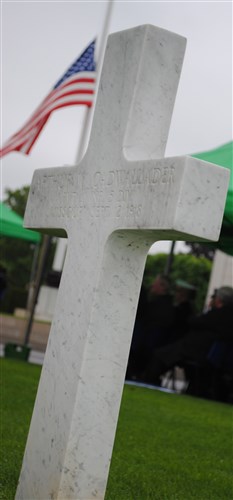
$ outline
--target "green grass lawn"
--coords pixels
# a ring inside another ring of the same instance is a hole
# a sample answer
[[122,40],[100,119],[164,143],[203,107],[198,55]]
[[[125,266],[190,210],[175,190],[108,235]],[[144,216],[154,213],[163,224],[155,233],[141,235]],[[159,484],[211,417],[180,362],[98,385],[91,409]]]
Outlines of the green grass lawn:
[[[233,500],[233,485],[232,480],[233,464],[232,441],[233,433],[232,406],[179,395],[170,394],[125,385],[106,496],[106,500],[218,500]],[[1,442],[0,499],[10,500],[14,498],[35,396],[41,367],[9,359],[1,359],[2,382],[1,387]]]

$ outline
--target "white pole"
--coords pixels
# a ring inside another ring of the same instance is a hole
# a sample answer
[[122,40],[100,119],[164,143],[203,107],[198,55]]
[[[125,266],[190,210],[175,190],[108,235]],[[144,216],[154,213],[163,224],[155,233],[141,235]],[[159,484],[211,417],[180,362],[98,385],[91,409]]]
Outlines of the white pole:
[[[102,66],[105,49],[106,42],[108,34],[109,27],[110,21],[113,5],[113,0],[108,0],[106,14],[98,48],[96,52],[96,60],[99,62],[97,63],[96,90],[98,86],[98,82],[100,75],[100,71]],[[84,154],[87,142],[91,121],[92,121],[94,105],[86,108],[85,113],[81,135],[75,160],[75,164],[79,163],[82,158]]]
[[90,107],[86,107],[84,114],[84,118],[82,128],[80,139],[78,145],[77,153],[76,156],[75,160],[75,164],[78,164],[82,158],[84,154],[85,148],[87,142],[87,138],[90,126],[90,125],[92,114],[93,105]]
[[[113,5],[113,0],[108,0],[105,18],[102,33],[100,37],[99,44],[97,40],[96,61],[97,61],[96,90],[98,86],[98,82],[100,75],[100,71],[102,66],[109,27],[110,21]],[[90,107],[86,107],[81,134],[75,159],[75,164],[78,164],[84,155],[93,115],[94,105]],[[67,245],[67,239],[58,238],[57,243],[53,265],[53,269],[62,271]]]

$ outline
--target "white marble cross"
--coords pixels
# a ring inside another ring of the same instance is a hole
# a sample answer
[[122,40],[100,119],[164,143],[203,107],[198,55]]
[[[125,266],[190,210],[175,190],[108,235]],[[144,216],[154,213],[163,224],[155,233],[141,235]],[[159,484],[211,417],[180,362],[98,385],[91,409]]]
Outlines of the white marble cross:
[[190,157],[163,158],[186,42],[182,37],[152,26],[141,26],[114,34],[109,37],[98,94],[90,142],[87,153],[79,165],[73,167],[55,168],[35,171],[25,218],[25,226],[68,237],[68,249],[32,420],[17,495],[18,499],[71,499],[88,500],[104,497],[135,316],[147,252],[152,243],[159,239],[200,240],[218,239],[228,183],[228,171]]

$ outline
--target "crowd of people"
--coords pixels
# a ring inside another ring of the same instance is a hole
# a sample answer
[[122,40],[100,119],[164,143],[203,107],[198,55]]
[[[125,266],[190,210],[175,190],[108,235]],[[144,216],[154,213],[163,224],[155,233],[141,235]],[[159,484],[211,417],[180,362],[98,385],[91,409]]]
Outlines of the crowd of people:
[[163,275],[158,275],[148,293],[143,286],[141,290],[135,324],[131,346],[126,378],[155,385],[160,385],[162,376],[167,372],[177,366],[183,368],[188,384],[187,392],[200,396],[226,401],[233,402],[233,331],[232,324],[233,302],[233,288],[229,286],[224,286],[214,291],[207,309],[200,315],[195,314],[194,303],[196,291],[195,287],[181,280],[176,281],[174,292],[171,293],[169,278]]

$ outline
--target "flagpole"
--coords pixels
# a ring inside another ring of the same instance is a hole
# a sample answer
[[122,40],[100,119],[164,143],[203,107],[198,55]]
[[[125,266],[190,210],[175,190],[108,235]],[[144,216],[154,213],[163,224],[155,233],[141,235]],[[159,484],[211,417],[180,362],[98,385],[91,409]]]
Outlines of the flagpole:
[[[103,27],[102,33],[100,37],[100,40],[96,55],[96,72],[97,73],[96,80],[96,88],[97,88],[100,75],[100,71],[102,66],[107,38],[109,29],[110,22],[113,6],[114,0],[108,0],[106,12]],[[84,155],[87,143],[88,136],[93,115],[94,105],[90,107],[86,107],[84,112],[84,116],[82,128],[74,164],[78,164],[81,160]],[[62,239],[57,239],[57,248],[59,247],[59,254],[65,255],[67,245],[66,240]],[[56,262],[56,266],[60,266],[62,271],[63,260],[65,259],[57,258],[57,251],[56,249],[54,261],[53,266]]]
[[[97,88],[100,75],[100,71],[102,66],[107,38],[109,29],[110,22],[113,6],[114,0],[108,0],[106,12],[99,44],[97,47],[96,60],[97,61],[96,66],[96,88]],[[88,136],[93,115],[94,105],[90,107],[86,107],[84,114],[83,125],[82,124],[81,136],[79,140],[77,151],[74,164],[78,164],[81,160],[84,155],[87,143]],[[67,245],[66,240],[58,238],[57,243],[57,248],[55,254],[53,265],[58,270],[62,270],[63,262],[65,260],[60,258],[62,253],[65,255]],[[58,248],[59,246],[59,259],[57,254]]]
[[[113,6],[114,0],[108,0],[105,18],[104,21],[102,33],[100,37],[100,41],[97,52],[96,57],[97,62],[96,65],[96,89],[97,86],[103,61],[106,43]],[[74,164],[78,164],[81,160],[84,155],[91,123],[93,115],[94,105],[90,107],[86,107],[84,114],[83,126],[82,127],[81,136],[79,140],[77,151],[75,159]],[[57,271],[59,266],[62,272],[63,259],[57,257],[58,246],[59,248],[59,255],[65,255],[67,245],[66,240],[58,238],[57,243],[57,248],[55,254],[53,265],[56,265]]]
[[[97,83],[99,79],[101,69],[104,55],[106,42],[108,34],[109,27],[111,15],[112,14],[113,4],[114,0],[109,0],[107,6],[105,18],[102,32],[101,36],[98,50],[98,54],[96,54],[96,59],[99,61],[96,63],[97,71]],[[75,159],[75,164],[78,164],[82,158],[84,154],[87,142],[89,130],[90,130],[91,118],[92,120],[94,106],[89,107],[86,107],[82,130]]]
[[[51,240],[51,236],[45,235],[44,238],[41,250],[40,260],[33,295],[28,313],[28,317],[25,332],[24,345],[28,345],[29,341],[32,325],[34,319],[34,315],[44,271],[45,266],[49,250]],[[96,80],[98,79],[103,59],[108,31],[113,4],[113,0],[109,0],[108,2],[104,24],[102,34],[100,40],[98,55],[97,76]],[[86,109],[82,131],[78,149],[75,161],[75,165],[80,161],[84,154],[93,111],[92,110],[94,106],[91,106]],[[60,240],[59,238],[57,244],[59,244]]]

